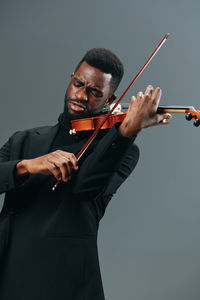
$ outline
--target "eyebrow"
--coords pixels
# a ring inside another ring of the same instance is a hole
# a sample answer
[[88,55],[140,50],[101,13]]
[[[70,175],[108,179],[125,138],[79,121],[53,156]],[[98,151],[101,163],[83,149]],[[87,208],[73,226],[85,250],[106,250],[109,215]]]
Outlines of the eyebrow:
[[[89,87],[89,88],[98,92],[101,92],[102,93],[101,87],[95,86],[93,87]],[[76,77],[74,77],[75,80],[81,84],[84,84],[84,82],[80,79]]]

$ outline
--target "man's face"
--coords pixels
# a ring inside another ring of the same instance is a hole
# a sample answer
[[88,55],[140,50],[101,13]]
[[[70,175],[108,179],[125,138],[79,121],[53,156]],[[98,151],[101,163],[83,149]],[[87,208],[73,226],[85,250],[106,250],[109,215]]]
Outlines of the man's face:
[[115,96],[110,96],[110,82],[112,75],[105,73],[98,69],[91,66],[84,61],[80,66],[76,73],[71,75],[71,79],[65,95],[66,106],[69,114],[70,114],[74,117],[80,117],[88,115],[95,114],[101,112],[104,106],[110,104],[114,100]]

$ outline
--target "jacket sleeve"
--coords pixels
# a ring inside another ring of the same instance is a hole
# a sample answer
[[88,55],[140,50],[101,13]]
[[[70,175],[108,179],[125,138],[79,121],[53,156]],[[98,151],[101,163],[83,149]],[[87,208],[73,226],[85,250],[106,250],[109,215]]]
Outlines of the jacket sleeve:
[[20,160],[14,160],[10,161],[10,152],[12,141],[17,132],[10,137],[8,141],[4,144],[0,150],[0,194],[4,193],[15,188],[14,174],[16,165]]
[[130,174],[135,167],[137,163],[139,156],[139,150],[137,146],[132,144],[136,137],[130,139],[121,135],[118,131],[119,124],[116,124],[101,140],[98,144],[94,151],[86,159],[81,166],[76,178],[74,185],[73,190],[74,195],[80,198],[87,200],[93,199],[98,196],[107,195],[112,195],[122,183]]

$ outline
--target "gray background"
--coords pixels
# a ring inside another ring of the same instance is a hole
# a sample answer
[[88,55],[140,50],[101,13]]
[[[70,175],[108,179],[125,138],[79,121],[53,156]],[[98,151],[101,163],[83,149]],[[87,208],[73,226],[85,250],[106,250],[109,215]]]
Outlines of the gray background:
[[[52,1],[19,1],[0,0],[0,75],[1,103],[0,110],[1,146],[13,132],[41,125],[55,124],[58,116],[63,108],[63,101],[70,74],[86,50],[93,47],[107,47],[117,53],[124,63],[126,72],[117,94],[120,95],[165,33],[170,32],[171,36],[144,73],[137,81],[125,101],[139,90],[144,90],[147,84],[161,87],[163,91],[161,104],[193,105],[199,110],[199,57],[200,49],[199,26],[200,1],[141,1],[104,1],[66,1],[62,0]],[[133,173],[112,200],[101,223],[99,235],[99,254],[106,299],[111,300],[136,300],[200,299],[200,230],[199,167],[199,143],[200,129],[185,121],[184,115],[174,115],[170,125],[145,129],[136,139],[141,153],[138,165]]]

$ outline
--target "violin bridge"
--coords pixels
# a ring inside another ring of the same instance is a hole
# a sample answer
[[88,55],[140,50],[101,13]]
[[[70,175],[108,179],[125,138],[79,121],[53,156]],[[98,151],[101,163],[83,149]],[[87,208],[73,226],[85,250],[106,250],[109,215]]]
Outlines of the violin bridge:
[[[118,104],[114,110],[113,110],[112,114],[115,114],[121,112],[121,104]],[[115,104],[116,103],[112,103],[110,106],[110,111],[112,109]]]

